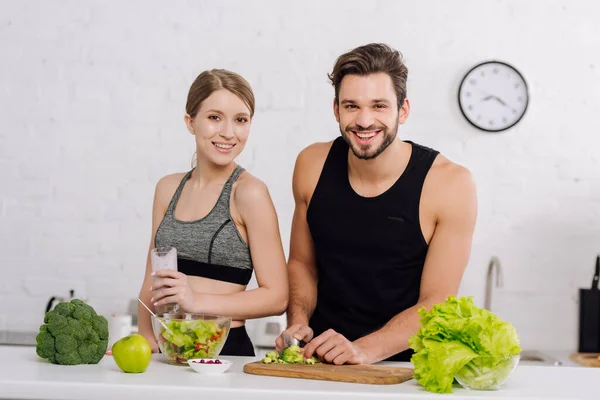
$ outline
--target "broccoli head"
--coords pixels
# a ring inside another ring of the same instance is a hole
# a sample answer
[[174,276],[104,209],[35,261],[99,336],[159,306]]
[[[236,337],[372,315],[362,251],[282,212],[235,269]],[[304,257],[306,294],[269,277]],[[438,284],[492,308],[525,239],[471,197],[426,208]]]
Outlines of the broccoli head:
[[103,316],[99,316],[92,307],[78,299],[74,299],[69,302],[61,302],[52,310],[47,313],[44,318],[44,323],[41,327],[36,339],[37,343],[36,352],[42,358],[48,359],[51,363],[65,365],[90,364],[96,364],[104,357],[108,343],[108,322]]

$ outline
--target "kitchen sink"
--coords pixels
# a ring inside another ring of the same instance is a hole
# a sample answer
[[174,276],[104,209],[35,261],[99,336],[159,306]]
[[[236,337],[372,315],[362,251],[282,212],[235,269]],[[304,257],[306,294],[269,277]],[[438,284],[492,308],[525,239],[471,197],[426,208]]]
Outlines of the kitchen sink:
[[549,355],[539,351],[529,350],[523,350],[520,355],[520,363],[531,365],[539,365],[558,366],[562,365],[562,362],[553,357]]

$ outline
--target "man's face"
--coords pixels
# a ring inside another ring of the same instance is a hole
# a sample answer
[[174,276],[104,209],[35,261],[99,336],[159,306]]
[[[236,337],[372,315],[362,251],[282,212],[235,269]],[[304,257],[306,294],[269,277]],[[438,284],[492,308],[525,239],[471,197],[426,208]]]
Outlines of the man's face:
[[340,103],[334,102],[334,113],[339,124],[341,133],[357,158],[366,160],[375,158],[385,150],[395,140],[398,129],[398,125],[403,123],[408,116],[409,110],[408,99],[399,110],[397,104],[397,98],[391,78],[385,73],[377,73],[365,76],[355,75],[348,75],[343,78],[340,86],[338,98]]

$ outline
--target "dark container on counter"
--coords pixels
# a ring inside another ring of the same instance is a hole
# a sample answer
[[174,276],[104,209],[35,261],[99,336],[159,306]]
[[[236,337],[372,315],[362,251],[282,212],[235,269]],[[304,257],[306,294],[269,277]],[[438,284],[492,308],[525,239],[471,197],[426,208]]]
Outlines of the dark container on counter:
[[581,353],[600,353],[600,291],[599,287],[600,271],[600,256],[596,257],[595,273],[593,279],[592,284],[590,289],[579,288],[579,344],[578,351]]

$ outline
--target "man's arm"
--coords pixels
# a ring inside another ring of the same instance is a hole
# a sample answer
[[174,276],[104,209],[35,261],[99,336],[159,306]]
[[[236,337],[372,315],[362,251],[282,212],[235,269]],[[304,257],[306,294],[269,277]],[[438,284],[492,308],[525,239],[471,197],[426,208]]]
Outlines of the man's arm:
[[[294,171],[292,183],[295,206],[292,224],[288,265],[289,289],[289,302],[287,312],[288,328],[285,332],[299,340],[310,341],[313,335],[312,329],[308,327],[309,320],[316,306],[317,296],[317,272],[314,247],[306,218],[308,206],[320,174],[323,163],[322,153],[329,150],[320,142],[305,149],[298,155]],[[279,352],[284,346],[284,342],[281,336],[276,339],[276,347]]]
[[445,182],[440,191],[433,190],[441,202],[438,208],[436,226],[430,242],[421,279],[420,294],[417,304],[397,315],[378,331],[357,340],[353,343],[365,354],[365,363],[372,363],[380,361],[407,349],[409,337],[418,331],[420,318],[417,312],[423,306],[430,309],[434,304],[444,302],[448,296],[457,294],[464,271],[468,263],[477,215],[477,200],[475,184],[469,171],[455,164],[443,166],[447,169],[439,174],[432,183]]
[[291,235],[290,254],[288,264],[290,299],[287,313],[288,327],[296,324],[307,325],[310,318],[316,306],[317,294],[317,275],[316,264],[314,258],[314,250],[312,241],[306,220],[307,203],[302,199],[297,199],[292,225]]

